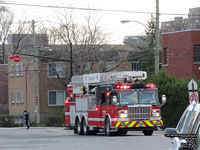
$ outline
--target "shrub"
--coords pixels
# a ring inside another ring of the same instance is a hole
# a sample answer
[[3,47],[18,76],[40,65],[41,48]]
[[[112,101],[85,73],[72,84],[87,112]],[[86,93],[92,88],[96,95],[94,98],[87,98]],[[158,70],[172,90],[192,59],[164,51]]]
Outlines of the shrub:
[[4,115],[0,115],[0,127],[19,127],[23,126],[23,122],[22,119],[23,121],[23,116],[18,116]]
[[[191,79],[192,78],[184,79],[176,79],[176,78],[172,76],[168,76],[165,71],[159,71],[161,72],[157,75],[153,75],[148,78],[146,82],[151,82],[155,83],[159,91],[159,98],[161,101],[161,96],[166,94],[167,100],[166,104],[162,107],[162,114],[164,125],[164,127],[176,127],[177,124],[183,112],[188,105],[189,103],[188,84]],[[197,83],[200,81],[193,77]]]

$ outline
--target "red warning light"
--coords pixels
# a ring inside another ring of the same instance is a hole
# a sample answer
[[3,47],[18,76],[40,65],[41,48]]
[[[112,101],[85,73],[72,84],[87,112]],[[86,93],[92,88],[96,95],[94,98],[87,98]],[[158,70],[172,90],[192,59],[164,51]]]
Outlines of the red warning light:
[[119,89],[120,87],[119,83],[117,86],[116,84],[116,88]]
[[145,85],[146,88],[151,88],[152,89],[156,88],[156,85],[152,83],[152,84]]
[[131,89],[131,85],[121,85],[119,84],[115,86],[117,89],[122,89],[120,90],[127,89]]
[[110,92],[108,92],[107,91],[106,96],[110,96]]
[[131,89],[131,85],[126,85],[127,90],[128,89]]

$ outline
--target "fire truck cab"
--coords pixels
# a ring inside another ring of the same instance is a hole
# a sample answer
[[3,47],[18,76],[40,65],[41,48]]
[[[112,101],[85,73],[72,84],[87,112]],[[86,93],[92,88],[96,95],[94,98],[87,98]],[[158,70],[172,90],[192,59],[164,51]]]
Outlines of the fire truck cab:
[[158,90],[154,84],[140,84],[136,82],[147,79],[147,75],[146,72],[140,71],[125,71],[121,72],[112,72],[102,73],[88,74],[76,76],[73,76],[71,82],[68,86],[68,92],[70,93],[70,97],[67,98],[65,104],[65,126],[69,128],[74,129],[74,133],[81,135],[95,134],[99,132],[103,132],[109,136],[113,134],[126,134],[127,132],[132,130],[143,131],[144,135],[152,135],[154,130],[164,125],[161,119],[161,112],[160,108],[166,102],[166,98],[167,97],[163,96],[162,101],[163,104],[160,104],[158,98]]

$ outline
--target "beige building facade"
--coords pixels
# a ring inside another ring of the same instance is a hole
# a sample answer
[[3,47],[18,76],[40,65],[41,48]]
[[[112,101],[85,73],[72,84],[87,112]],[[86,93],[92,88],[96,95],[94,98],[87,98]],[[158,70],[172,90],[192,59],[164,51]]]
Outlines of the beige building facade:
[[[9,110],[9,115],[23,115],[23,111],[25,110],[30,113],[31,122],[37,122],[37,123],[45,121],[45,118],[54,114],[55,113],[64,109],[64,102],[66,95],[65,88],[54,73],[52,67],[57,65],[58,70],[61,70],[63,76],[60,78],[65,77],[65,63],[61,62],[53,63],[47,62],[43,62],[37,58],[35,64],[32,57],[20,56],[20,62],[16,63],[13,58],[8,61],[8,69],[9,75],[8,80]],[[34,64],[36,67],[34,70]]]

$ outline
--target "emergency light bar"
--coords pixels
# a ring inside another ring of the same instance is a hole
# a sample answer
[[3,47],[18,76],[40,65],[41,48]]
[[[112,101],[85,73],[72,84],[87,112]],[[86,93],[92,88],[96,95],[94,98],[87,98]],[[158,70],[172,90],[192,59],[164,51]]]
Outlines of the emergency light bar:
[[113,88],[122,90],[131,89],[146,88],[155,89],[156,87],[156,85],[152,83],[153,84],[142,85],[144,84],[129,84],[127,85],[119,84],[113,86],[115,87]]

